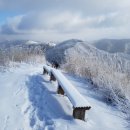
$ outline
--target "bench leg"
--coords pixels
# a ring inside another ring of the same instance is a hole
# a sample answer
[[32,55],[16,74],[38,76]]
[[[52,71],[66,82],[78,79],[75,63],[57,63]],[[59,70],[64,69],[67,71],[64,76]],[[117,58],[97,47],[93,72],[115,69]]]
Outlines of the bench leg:
[[55,77],[51,72],[50,77],[50,81],[56,81],[56,78]]
[[46,69],[43,68],[43,75],[48,74],[48,71],[47,73]]
[[85,120],[85,113],[86,109],[84,108],[74,108],[73,111],[73,117],[76,119]]
[[64,95],[64,91],[60,85],[58,85],[57,93],[63,95]]

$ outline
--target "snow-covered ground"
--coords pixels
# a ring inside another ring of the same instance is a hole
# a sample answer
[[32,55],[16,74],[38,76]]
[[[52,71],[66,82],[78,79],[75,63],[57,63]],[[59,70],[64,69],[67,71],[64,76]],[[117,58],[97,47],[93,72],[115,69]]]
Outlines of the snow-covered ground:
[[32,65],[22,64],[17,68],[11,68],[9,72],[0,73],[0,130],[58,130],[127,130],[125,121],[122,117],[121,113],[115,109],[105,104],[96,93],[89,89],[89,84],[85,81],[81,79],[65,74],[67,77],[77,89],[90,103],[92,107],[90,111],[86,111],[86,121],[77,120],[72,118],[72,106],[70,102],[66,96],[63,96],[56,94],[57,87],[55,82],[51,83],[50,84],[48,76],[42,76],[42,65]]

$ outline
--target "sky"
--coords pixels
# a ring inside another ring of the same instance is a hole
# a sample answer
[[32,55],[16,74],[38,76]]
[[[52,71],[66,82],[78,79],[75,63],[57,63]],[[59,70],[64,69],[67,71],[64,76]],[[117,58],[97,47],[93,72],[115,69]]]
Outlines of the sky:
[[95,40],[107,38],[121,39],[130,38],[130,0],[0,0],[0,39],[26,39],[46,41],[47,40],[52,40],[56,41],[70,39],[74,38],[78,39],[87,40]]

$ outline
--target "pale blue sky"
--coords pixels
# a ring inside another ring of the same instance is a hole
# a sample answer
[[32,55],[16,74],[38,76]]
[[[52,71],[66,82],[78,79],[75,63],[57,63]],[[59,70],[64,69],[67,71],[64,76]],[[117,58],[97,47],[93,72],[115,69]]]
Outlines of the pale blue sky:
[[15,11],[17,12],[5,11],[0,11],[0,25],[3,24],[4,24],[4,23],[7,19],[18,15],[22,13]]
[[23,39],[46,40],[63,40],[71,38],[74,38],[86,40],[94,40],[104,38],[130,38],[130,1],[128,0],[91,0],[34,0],[0,0],[0,38],[17,39]]

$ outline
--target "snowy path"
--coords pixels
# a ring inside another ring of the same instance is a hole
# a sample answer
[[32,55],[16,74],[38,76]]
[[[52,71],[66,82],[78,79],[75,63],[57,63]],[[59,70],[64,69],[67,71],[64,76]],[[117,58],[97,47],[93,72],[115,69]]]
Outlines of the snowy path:
[[[20,127],[24,124],[22,124],[23,117],[20,111],[21,111],[20,109],[21,105],[24,100],[24,98],[23,96],[24,94],[22,89],[25,89],[23,88],[22,87],[25,79],[25,75],[19,74],[21,75],[16,75],[13,73],[9,73],[11,74],[4,74],[1,76],[0,77],[1,81],[0,90],[1,90],[0,95],[0,105],[1,103],[0,112],[0,122],[2,125],[0,126],[1,128],[1,130],[5,130],[14,129],[19,130],[23,129]],[[17,125],[14,128],[14,126],[16,123]],[[22,96],[23,98],[21,98]],[[3,128],[2,126],[3,124]]]
[[28,74],[32,72],[33,72],[33,68],[28,69],[26,68],[30,66],[22,66],[21,68],[13,69],[9,72],[4,73],[0,73],[0,130],[24,130],[25,127],[26,129],[26,122],[24,122],[23,106],[24,104],[27,100],[26,83],[27,78],[28,80]]
[[53,85],[49,82],[48,77],[41,75],[42,71],[42,66],[37,66],[23,65],[19,68],[13,69],[10,71],[12,72],[0,73],[0,106],[0,130],[57,130],[80,130],[78,129],[85,130],[104,130],[102,129],[109,130],[128,130],[125,128],[124,120],[119,117],[120,113],[112,108],[107,106],[106,104],[99,100],[96,96],[92,91],[88,89],[87,84],[80,79],[74,78],[71,76],[67,76],[77,88],[84,97],[90,102],[91,102],[92,108],[90,111],[86,112],[86,122],[78,120],[74,120],[71,115],[72,113],[72,106],[67,97],[56,94],[56,84],[53,83]]

